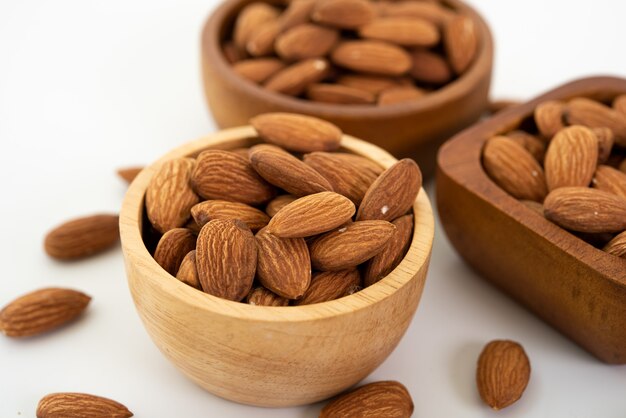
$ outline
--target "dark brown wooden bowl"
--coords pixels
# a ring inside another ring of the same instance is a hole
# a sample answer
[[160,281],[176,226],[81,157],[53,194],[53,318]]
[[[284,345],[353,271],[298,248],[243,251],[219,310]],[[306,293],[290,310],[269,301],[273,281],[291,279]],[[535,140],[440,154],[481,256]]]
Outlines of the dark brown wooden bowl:
[[479,31],[480,43],[475,60],[469,69],[461,77],[444,87],[420,100],[382,107],[368,106],[320,104],[267,91],[237,75],[223,55],[220,44],[231,28],[238,11],[253,0],[228,0],[216,9],[203,28],[201,44],[201,59],[205,93],[209,107],[218,126],[224,128],[248,124],[250,118],[260,113],[282,111],[306,114],[326,119],[338,125],[345,132],[371,142],[399,157],[413,157],[418,163],[425,176],[434,171],[436,152],[441,143],[457,132],[478,120],[487,105],[492,70],[493,44],[490,31],[486,23],[476,11],[459,0],[445,0],[447,5],[473,18]]
[[441,147],[438,157],[437,188],[437,205],[442,224],[450,241],[467,263],[486,279],[604,362],[619,364],[626,364],[626,260],[608,254],[590,245],[542,217],[505,192],[488,177],[481,164],[482,147],[488,138],[514,129],[532,115],[537,104],[550,99],[566,99],[581,96],[602,100],[607,100],[626,92],[626,79],[607,77],[583,79],[567,84],[519,106],[503,111],[495,116],[460,133]]

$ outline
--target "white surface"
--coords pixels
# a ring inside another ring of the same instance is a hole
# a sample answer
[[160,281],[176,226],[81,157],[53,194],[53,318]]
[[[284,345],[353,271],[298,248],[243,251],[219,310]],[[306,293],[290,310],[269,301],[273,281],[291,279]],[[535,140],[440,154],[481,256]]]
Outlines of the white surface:
[[[28,291],[50,285],[79,288],[95,297],[86,316],[76,324],[39,338],[22,341],[0,338],[0,417],[33,416],[39,398],[53,391],[84,391],[111,397],[126,404],[139,417],[316,417],[321,405],[279,410],[246,407],[215,398],[190,382],[162,357],[141,326],[127,290],[120,248],[84,262],[65,264],[49,260],[41,250],[43,234],[52,226],[74,216],[118,209],[126,187],[114,176],[114,169],[124,165],[148,163],[178,144],[215,130],[203,103],[197,54],[200,26],[217,1],[191,1],[0,0],[0,176],[2,184],[0,259],[2,263],[0,306]],[[481,404],[474,386],[474,364],[483,344],[493,338],[512,338],[524,344],[532,362],[532,379],[520,403],[497,414],[501,417],[589,417],[622,418],[626,415],[626,368],[603,365],[475,276],[455,254],[438,228],[429,277],[415,320],[399,347],[368,380],[397,379],[408,387],[415,401],[415,417],[482,417],[497,416]],[[626,74],[626,56],[623,52],[625,3],[612,0],[588,2],[526,0],[522,2],[472,0],[492,24],[497,45],[493,96],[528,98],[566,80],[595,73]]]

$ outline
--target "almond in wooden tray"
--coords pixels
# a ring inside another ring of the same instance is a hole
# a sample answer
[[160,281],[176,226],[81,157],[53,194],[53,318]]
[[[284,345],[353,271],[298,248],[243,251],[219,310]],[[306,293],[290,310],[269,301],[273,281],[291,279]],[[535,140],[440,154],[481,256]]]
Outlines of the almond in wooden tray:
[[526,131],[514,131],[490,138],[483,149],[482,161],[487,174],[503,189],[552,222],[572,232],[593,245],[619,257],[626,257],[624,249],[626,225],[626,113],[623,104],[626,100],[626,95],[616,97],[612,103],[603,103],[587,98],[574,98],[568,101],[547,101],[538,105],[535,110],[533,119],[524,124]]
[[480,41],[473,20],[438,1],[406,0],[400,1],[338,0],[293,0],[284,6],[259,2],[251,2],[241,10],[223,44],[223,53],[238,75],[268,90],[317,102],[351,105],[385,105],[417,100],[429,92],[443,87],[462,75],[472,65]]
[[205,150],[194,158],[186,157],[164,162],[154,176],[146,192],[145,206],[150,232],[155,238],[154,258],[168,273],[194,288],[225,299],[269,306],[301,305],[329,301],[349,295],[382,279],[402,261],[411,241],[413,229],[412,206],[422,185],[421,171],[412,159],[403,159],[385,170],[373,161],[340,150],[341,130],[332,124],[313,117],[283,113],[259,115],[250,121],[262,143],[243,150]]

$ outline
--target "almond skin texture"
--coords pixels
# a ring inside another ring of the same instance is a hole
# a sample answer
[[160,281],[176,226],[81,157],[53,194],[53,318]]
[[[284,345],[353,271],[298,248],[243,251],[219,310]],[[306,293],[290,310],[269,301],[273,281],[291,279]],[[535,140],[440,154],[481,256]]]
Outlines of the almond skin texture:
[[324,79],[327,75],[330,67],[328,62],[324,59],[315,58],[298,62],[281,70],[276,73],[265,82],[264,87],[268,90],[288,95],[297,96],[304,92],[309,85],[316,83]]
[[282,58],[288,61],[294,61],[311,58],[322,57],[328,54],[337,42],[339,38],[339,34],[337,30],[313,24],[306,23],[294,27],[285,32],[277,38],[275,47],[277,54]]
[[446,22],[444,29],[444,38],[445,48],[449,58],[452,69],[459,75],[465,72],[474,59],[478,46],[478,41],[476,29],[473,21],[469,17],[458,15]]
[[375,12],[371,3],[365,0],[332,0],[330,1],[318,1],[312,12],[311,16],[314,21],[325,25],[332,26],[343,29],[354,29],[366,24],[373,20],[375,16]]
[[192,185],[196,192],[205,199],[215,199],[239,202],[251,205],[257,205],[271,200],[275,194],[275,189],[256,173],[248,160],[232,152],[217,150],[209,150],[201,153],[197,159],[197,165],[191,179]]
[[344,270],[340,271],[323,272],[315,274],[312,279],[309,287],[302,298],[294,302],[295,305],[306,305],[325,302],[337,299],[349,294],[349,290],[361,285],[361,280],[358,270]]
[[298,199],[298,197],[291,195],[282,195],[278,196],[268,203],[266,207],[266,212],[270,218],[274,216],[281,209],[290,203]]
[[596,168],[598,157],[598,140],[594,133],[588,128],[581,126],[572,126],[561,130],[554,136],[547,150],[544,163],[546,182],[549,190],[554,190],[560,187],[566,187],[589,186]]
[[531,154],[519,144],[505,137],[497,136],[488,140],[483,150],[483,166],[490,177],[503,189],[517,199],[530,200],[541,202],[547,193],[547,189],[543,169]]
[[130,184],[135,178],[144,168],[143,166],[137,166],[135,167],[125,167],[117,170],[117,175],[127,183]]
[[436,26],[430,22],[422,19],[406,17],[388,17],[386,18],[379,18],[359,28],[359,35],[363,38],[384,41],[403,46],[412,47],[431,47],[440,42],[440,35]]
[[173,276],[176,276],[181,263],[186,255],[191,251],[195,249],[196,243],[196,237],[191,230],[184,228],[175,228],[165,233],[160,239],[154,254],[154,258],[161,267]]
[[48,233],[44,242],[44,249],[49,256],[60,260],[71,260],[83,258],[103,251],[115,245],[119,239],[119,219],[117,215],[101,214],[76,219],[65,223],[57,227]]
[[414,409],[414,405],[411,397],[407,389],[403,385],[398,382],[392,381],[381,381],[362,386],[354,390],[339,396],[324,407],[320,414],[320,418],[354,418],[358,417],[395,418],[409,418],[412,414]]
[[190,185],[190,180],[197,161],[189,158],[179,158],[163,163],[151,180],[146,192],[146,208],[148,217],[151,223],[159,232],[164,233],[171,229],[183,226],[189,218],[191,207],[200,201]]
[[401,48],[390,43],[378,41],[357,40],[355,41],[345,41],[340,43],[333,51],[331,55],[332,62],[337,65],[354,71],[389,76],[398,76],[407,72],[411,67],[411,58],[408,52]]
[[93,395],[81,393],[55,393],[44,396],[39,402],[36,413],[37,418],[128,418],[133,416],[133,413],[128,410],[124,405],[110,399]]
[[622,258],[626,258],[626,231],[614,237],[603,249],[604,251],[608,253]]
[[255,237],[258,253],[257,278],[263,286],[282,297],[290,299],[297,299],[301,297],[309,286],[311,279],[311,262],[307,245],[303,238],[279,238],[266,232],[262,229]]
[[262,287],[257,287],[250,292],[246,298],[246,302],[251,305],[264,306],[289,306],[289,299],[281,297],[266,289]]
[[570,125],[578,124],[593,128],[607,127],[612,130],[615,137],[615,143],[626,148],[626,115],[623,114],[611,108],[593,100],[585,98],[577,98],[568,102],[566,109],[566,119]]
[[359,208],[357,215],[357,220],[384,220],[391,221],[398,217],[403,215],[410,210],[414,203],[422,184],[422,176],[418,166],[413,160],[406,158],[397,162],[381,174],[370,187],[366,193]]
[[276,146],[265,144],[260,144],[251,148],[249,152],[249,157],[252,167],[268,182],[285,190],[291,194],[297,196],[303,196],[324,191],[333,191],[332,186],[323,176],[308,165],[291,154]]
[[564,128],[563,119],[565,108],[565,103],[558,101],[546,101],[537,106],[534,113],[534,119],[538,129],[542,136],[547,139],[551,139],[555,135],[562,129]]
[[260,210],[246,204],[242,203],[217,200],[209,200],[200,203],[194,206],[191,211],[193,217],[197,224],[201,227],[213,219],[229,219],[233,220],[237,219],[243,222],[254,232],[266,226],[269,221],[269,216]]
[[289,151],[296,152],[333,151],[339,147],[342,135],[342,131],[334,125],[318,118],[303,115],[299,115],[287,113],[268,113],[254,117],[250,121],[251,125],[255,128],[261,138],[270,143],[281,147]]
[[212,220],[203,227],[197,240],[196,257],[196,264],[198,275],[202,288],[205,292],[218,297],[234,301],[241,301],[251,290],[255,274],[257,262],[257,250],[254,236],[248,227],[241,221],[225,220]]
[[596,170],[593,181],[593,188],[611,193],[626,199],[626,173],[609,166],[604,165],[600,165]]
[[323,103],[344,104],[360,105],[371,104],[375,102],[375,95],[368,91],[342,85],[338,84],[321,83],[309,86],[307,90],[307,96],[310,100]]
[[285,68],[285,64],[280,60],[275,58],[259,58],[255,59],[251,59],[240,61],[233,66],[234,71],[241,76],[253,82],[258,84],[262,83],[281,70]]
[[202,290],[199,280],[196,265],[196,254],[195,250],[192,250],[184,257],[181,263],[177,273],[176,278],[180,281],[199,290]]
[[310,246],[311,261],[313,268],[323,271],[337,271],[352,268],[368,260],[382,251],[394,234],[396,229],[394,225],[387,221],[374,220],[354,222],[318,237]]
[[45,288],[24,295],[11,302],[0,311],[0,331],[8,337],[25,337],[38,335],[59,327],[77,318],[85,309],[92,298],[75,290],[59,288]]
[[368,262],[364,271],[364,286],[367,287],[377,282],[386,276],[398,266],[403,259],[412,241],[413,229],[413,215],[404,215],[391,222],[396,228],[396,230],[381,252],[376,255]]
[[248,4],[239,14],[235,23],[233,35],[234,43],[241,51],[245,51],[248,40],[253,33],[266,22],[276,19],[278,16],[278,10],[268,4],[260,2],[253,2],[255,3]]
[[583,187],[564,187],[552,191],[546,198],[544,202],[544,211],[545,217],[563,228],[579,232],[591,233],[620,232],[626,229],[626,199],[604,191]]
[[289,238],[308,237],[329,231],[344,224],[352,218],[356,209],[354,204],[348,198],[333,192],[322,192],[300,198],[284,207],[271,219],[267,227],[267,232],[282,238]]
[[419,49],[412,52],[411,56],[412,60],[412,66],[409,74],[418,81],[420,82],[439,85],[449,82],[453,76],[452,71],[448,63],[441,55],[425,50],[419,50]]
[[487,344],[482,351],[478,360],[476,380],[479,393],[484,402],[496,411],[504,408],[516,402],[522,395],[529,381],[531,369],[529,360],[522,346],[516,342],[505,340],[496,340]]

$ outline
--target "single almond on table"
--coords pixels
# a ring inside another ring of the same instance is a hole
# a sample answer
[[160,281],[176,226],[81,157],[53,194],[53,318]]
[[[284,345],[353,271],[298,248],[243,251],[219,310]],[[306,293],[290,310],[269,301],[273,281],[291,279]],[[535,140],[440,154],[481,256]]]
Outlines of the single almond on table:
[[612,239],[603,249],[603,251],[621,258],[626,258],[626,231],[619,234]]
[[281,31],[284,32],[296,26],[309,22],[311,13],[317,2],[317,0],[291,0],[284,12],[279,18],[281,26]]
[[549,190],[554,190],[560,187],[588,186],[591,182],[595,171],[598,159],[598,141],[596,136],[589,128],[582,126],[572,126],[561,130],[554,136],[548,147],[545,157],[544,165],[546,181]]
[[264,306],[289,306],[289,299],[281,297],[270,291],[262,287],[256,287],[248,294],[246,298],[246,302],[251,305]]
[[201,152],[197,159],[197,164],[191,178],[191,183],[195,191],[205,199],[215,199],[233,201],[254,205],[269,201],[275,194],[275,189],[258,175],[254,170],[247,159],[228,151],[216,150],[209,150]]
[[298,199],[298,197],[291,195],[280,195],[275,198],[268,203],[265,210],[267,214],[270,218],[274,216],[280,209]]
[[412,65],[409,74],[418,81],[424,83],[441,85],[450,81],[453,76],[452,71],[447,61],[439,54],[426,50],[417,49],[411,53]]
[[264,23],[257,29],[252,32],[249,37],[246,44],[246,49],[249,54],[255,57],[267,56],[272,54],[274,50],[274,44],[276,39],[280,33],[280,24],[277,18]]
[[45,288],[24,295],[14,300],[3,308],[0,312],[0,332],[9,337],[25,337],[38,335],[59,327],[77,318],[85,309],[92,298],[83,293],[75,290],[59,288]]
[[276,41],[275,48],[278,55],[282,58],[289,61],[293,61],[326,56],[338,41],[339,37],[339,32],[334,29],[309,23],[305,23],[294,27],[286,31],[279,36]]
[[327,75],[330,67],[328,61],[318,58],[314,58],[301,61],[287,67],[279,71],[273,75],[264,83],[264,87],[268,90],[288,95],[296,96],[304,92],[309,85],[316,83],[324,79]]
[[160,239],[154,254],[154,258],[157,263],[172,276],[176,276],[179,268],[183,260],[188,253],[196,248],[196,236],[191,230],[184,228],[174,228],[165,233]]
[[405,215],[395,219],[392,223],[396,229],[394,233],[383,249],[368,262],[364,271],[363,276],[364,287],[367,287],[377,282],[386,276],[398,266],[403,259],[412,241],[414,219],[413,215]]
[[537,106],[534,113],[534,120],[541,135],[545,138],[550,139],[562,129],[564,128],[563,118],[565,109],[565,105],[562,101],[551,100],[542,103]]
[[392,87],[381,92],[378,99],[378,105],[389,105],[411,101],[422,97],[425,95],[424,91],[414,87],[410,86],[399,86],[395,87]]
[[87,418],[91,417],[95,418],[99,417],[114,418],[128,418],[133,416],[133,413],[128,410],[124,405],[110,399],[93,395],[81,393],[54,393],[45,396],[38,403],[36,414],[37,418]]
[[266,22],[276,19],[279,14],[277,9],[266,3],[260,2],[255,2],[249,4],[243,8],[236,20],[233,35],[233,39],[235,44],[241,51],[245,51],[248,40],[253,33]]
[[111,247],[117,243],[119,239],[119,219],[117,215],[103,214],[84,217],[66,222],[55,228],[47,234],[44,243],[44,249],[49,256],[60,260],[71,260],[83,258],[103,251]]
[[176,278],[180,281],[199,290],[202,290],[200,282],[198,276],[196,264],[196,251],[192,250],[184,257],[176,274]]
[[144,168],[143,166],[137,166],[135,167],[126,167],[118,169],[117,172],[118,176],[123,179],[123,180],[129,184],[132,183],[132,182],[135,178]]
[[599,165],[596,170],[593,180],[593,188],[611,193],[626,199],[626,173],[606,165]]
[[598,163],[603,164],[608,161],[611,156],[612,151],[614,143],[614,136],[612,131],[609,128],[604,127],[600,128],[592,128],[591,130],[595,135],[598,141]]
[[380,253],[396,231],[395,226],[390,222],[378,220],[370,220],[351,223],[324,234],[317,238],[310,246],[311,263],[314,269],[324,271],[338,271],[353,268]]
[[378,18],[367,24],[360,27],[358,31],[359,35],[364,38],[390,42],[394,44],[411,47],[431,47],[440,42],[440,34],[438,29],[435,25],[428,21],[423,19],[407,17],[385,17],[383,18]]
[[398,382],[392,381],[381,381],[364,385],[347,393],[341,395],[326,405],[322,410],[319,417],[322,418],[354,418],[358,417],[395,418],[408,418],[413,414],[414,406],[411,396],[405,386]]
[[393,77],[356,74],[348,74],[339,77],[337,80],[337,84],[361,90],[367,91],[375,95],[388,88],[399,85],[398,81]]
[[199,202],[199,198],[190,186],[190,181],[197,162],[190,158],[178,158],[163,163],[153,177],[146,191],[146,207],[147,215],[151,223],[159,232],[164,233],[171,229],[183,226],[189,218],[191,207]]
[[310,100],[318,102],[336,104],[341,104],[360,105],[371,104],[375,102],[375,95],[368,91],[346,86],[339,84],[322,83],[310,85],[307,90],[307,96]]
[[525,148],[506,137],[497,136],[491,138],[487,141],[483,150],[483,165],[488,175],[503,189],[517,199],[532,200],[541,202],[547,193],[547,189],[543,170],[537,161]]
[[544,161],[545,154],[546,150],[546,143],[534,135],[532,135],[524,131],[517,130],[507,133],[506,136],[514,141],[530,152],[537,161],[541,163]]
[[418,166],[413,160],[406,158],[397,162],[386,170],[375,180],[366,193],[359,207],[356,219],[359,221],[364,220],[384,220],[391,221],[398,217],[407,213],[413,205],[422,185],[422,176]]
[[294,301],[294,305],[307,305],[335,300],[344,296],[348,295],[349,290],[361,285],[361,279],[358,270],[345,270],[341,271],[333,271],[316,273],[312,278],[310,285],[301,299]]
[[459,75],[466,71],[474,59],[478,46],[478,35],[473,20],[466,16],[458,15],[448,20],[444,25],[444,42],[451,66],[455,73]]
[[385,6],[381,11],[381,16],[410,17],[419,18],[427,20],[436,25],[441,27],[455,16],[455,14],[452,10],[443,7],[438,3],[419,0],[408,0],[406,1],[402,1],[386,2]]
[[243,222],[254,232],[266,226],[269,221],[269,216],[262,211],[246,204],[237,202],[232,202],[220,200],[207,200],[196,205],[191,209],[191,213],[197,224],[201,227],[213,219],[229,219],[233,220],[237,219]]
[[334,125],[321,119],[309,116],[284,113],[267,113],[255,117],[250,120],[251,125],[255,128],[259,136],[266,141],[293,152],[331,151],[339,148],[342,135],[342,131]]
[[476,380],[479,393],[484,402],[496,411],[511,405],[521,397],[529,381],[531,369],[529,360],[522,346],[516,342],[505,340],[495,340],[486,345],[480,355],[477,367]]
[[196,265],[201,286],[205,292],[218,297],[234,301],[241,301],[251,290],[255,274],[257,262],[257,250],[254,236],[250,230],[242,221],[222,220],[217,219],[209,222],[203,227],[197,239],[196,256]]
[[626,115],[623,114],[599,102],[586,98],[576,98],[567,103],[566,110],[566,119],[570,125],[583,125],[592,128],[597,128],[606,127],[612,130],[615,138],[615,143],[620,146],[626,147]]
[[370,2],[366,0],[334,0],[330,1],[318,1],[311,14],[311,18],[316,22],[326,25],[344,29],[355,29],[368,23],[374,19],[375,15],[374,8]]
[[355,71],[380,75],[397,76],[404,74],[410,69],[412,64],[410,56],[408,52],[400,47],[390,43],[379,41],[357,40],[341,42],[333,51],[331,55],[331,59],[334,64]]
[[237,62],[233,67],[234,72],[255,83],[262,83],[282,69],[285,68],[285,64],[281,60],[274,58],[258,58],[254,59],[248,59]]
[[329,231],[342,225],[351,219],[356,210],[354,203],[346,197],[334,192],[321,192],[300,198],[284,207],[272,217],[267,227],[267,232],[282,238],[308,237]]

